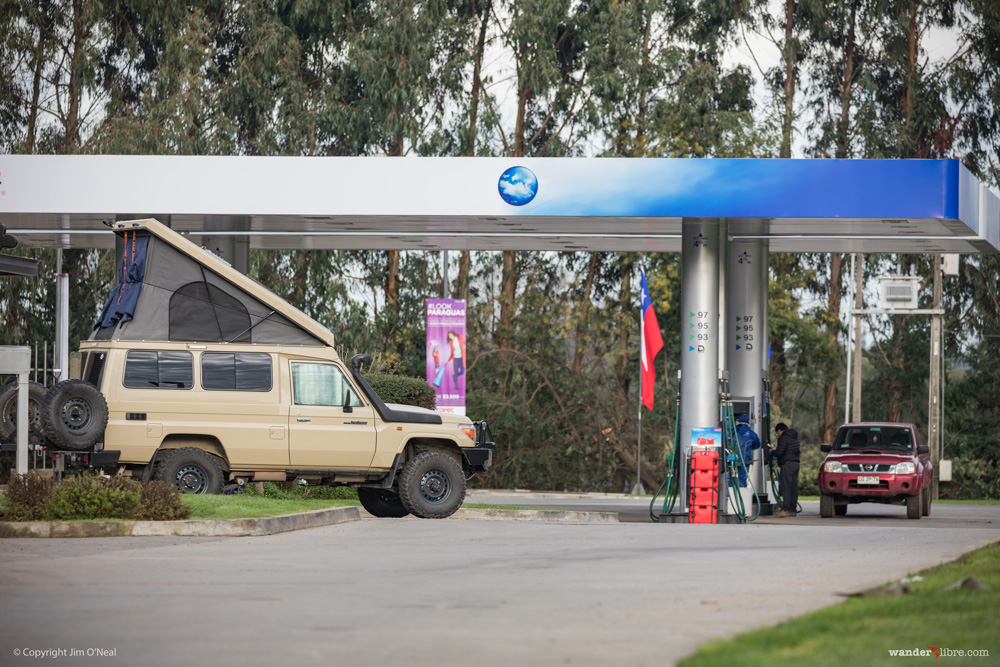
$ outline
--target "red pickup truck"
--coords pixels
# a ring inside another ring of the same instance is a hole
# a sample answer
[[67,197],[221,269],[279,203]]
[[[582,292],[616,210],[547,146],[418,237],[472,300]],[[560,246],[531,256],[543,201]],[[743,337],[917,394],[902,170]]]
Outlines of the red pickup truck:
[[872,502],[887,504],[905,504],[908,520],[930,515],[932,466],[928,447],[924,445],[915,425],[907,423],[870,423],[846,424],[840,427],[833,445],[823,444],[820,449],[828,455],[820,468],[818,479],[820,494],[820,516],[826,518],[845,515],[849,504]]

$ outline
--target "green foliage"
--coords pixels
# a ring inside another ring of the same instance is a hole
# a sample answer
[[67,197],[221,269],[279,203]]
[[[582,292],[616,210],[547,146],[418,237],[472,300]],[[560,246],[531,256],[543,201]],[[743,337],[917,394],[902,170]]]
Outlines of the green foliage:
[[36,521],[45,519],[47,512],[47,502],[56,483],[50,477],[42,476],[34,472],[30,472],[25,475],[12,475],[5,494],[3,508],[3,520],[22,521]]
[[249,483],[239,490],[239,494],[262,497],[275,500],[292,500],[305,498],[315,500],[357,500],[357,490],[351,487],[341,486],[332,487],[328,486],[314,486],[288,482],[279,483],[271,482],[262,482],[263,494],[258,490],[256,483]]
[[14,477],[9,485],[4,507],[4,519],[17,521],[36,520],[93,520],[97,519],[164,520],[185,519],[191,511],[181,503],[179,491],[169,484],[159,481],[143,482],[130,478],[118,476],[109,478],[86,475],[71,476],[56,484],[50,479],[33,472],[26,475]]
[[132,480],[126,480],[132,484],[125,484],[113,479],[106,482],[103,478],[88,476],[73,476],[56,485],[53,490],[48,502],[48,518],[55,520],[90,520],[99,518],[124,519],[134,516],[140,505],[140,494],[137,483]]
[[394,375],[386,373],[366,373],[365,378],[383,401],[387,403],[394,403],[416,406],[434,410],[436,402],[436,396],[434,388],[424,379]]

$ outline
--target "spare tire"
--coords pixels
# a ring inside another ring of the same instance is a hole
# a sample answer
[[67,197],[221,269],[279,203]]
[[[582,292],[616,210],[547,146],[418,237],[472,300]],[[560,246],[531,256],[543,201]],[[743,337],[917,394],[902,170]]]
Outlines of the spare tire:
[[[12,442],[16,439],[17,423],[17,411],[18,383],[15,381],[4,386],[0,391],[0,442]],[[28,415],[29,431],[28,435],[30,444],[37,444],[41,442],[40,418],[40,406],[47,389],[41,384],[36,382],[28,382]]]
[[41,402],[41,430],[55,446],[70,450],[84,450],[98,442],[102,437],[108,422],[108,410],[106,400],[96,386],[83,380],[71,379],[59,383],[50,388]]

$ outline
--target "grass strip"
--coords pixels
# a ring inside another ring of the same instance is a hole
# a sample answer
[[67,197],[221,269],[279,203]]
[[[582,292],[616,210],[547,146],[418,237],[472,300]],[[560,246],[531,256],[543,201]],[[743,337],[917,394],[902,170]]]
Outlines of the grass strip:
[[[268,517],[342,506],[360,506],[360,501],[347,499],[272,498],[249,494],[219,495],[203,495],[187,494],[182,497],[183,502],[194,509],[190,519],[196,520],[209,519],[228,519]],[[517,510],[536,509],[527,507],[479,503],[465,503],[462,508]]]
[[183,502],[194,510],[190,520],[256,518],[278,516],[340,506],[350,506],[359,504],[357,500],[299,498],[293,499],[276,499],[249,494],[213,495],[186,494],[182,498]]
[[[990,656],[966,659],[969,664],[996,663],[1000,655],[1000,636],[997,632],[997,612],[1000,608],[1000,543],[971,553],[958,561],[920,572],[922,580],[906,582],[914,593],[887,597],[855,597],[833,606],[805,615],[771,628],[745,633],[730,640],[709,642],[678,663],[679,667],[785,666],[838,667],[845,665],[898,665],[907,659],[890,654],[890,650],[938,649],[941,657],[948,657],[941,649],[960,650],[987,650]],[[969,576],[989,586],[991,590],[943,590],[948,586]]]

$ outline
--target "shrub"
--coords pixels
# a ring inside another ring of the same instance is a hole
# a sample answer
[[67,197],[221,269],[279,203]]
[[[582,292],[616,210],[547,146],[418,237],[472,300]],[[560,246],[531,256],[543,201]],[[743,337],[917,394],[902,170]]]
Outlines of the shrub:
[[9,487],[3,519],[19,521],[34,520],[83,520],[106,519],[155,520],[183,519],[191,515],[192,509],[182,503],[179,491],[171,485],[161,481],[141,482],[135,479],[121,476],[107,478],[89,475],[68,477],[58,484],[33,472],[23,476],[15,476]]
[[125,519],[138,510],[140,503],[140,493],[137,482],[133,480],[122,480],[128,483],[119,483],[109,484],[102,478],[90,476],[76,476],[66,478],[54,487],[48,503],[48,518],[52,520],[89,520],[101,518]]
[[188,518],[191,514],[193,509],[181,501],[182,494],[177,488],[166,482],[155,480],[141,484],[141,507],[135,518],[141,520],[179,520]]
[[436,394],[434,388],[424,379],[378,372],[370,372],[365,374],[365,378],[382,400],[387,403],[395,403],[426,408],[433,410],[436,405]]
[[42,476],[32,471],[24,475],[12,474],[6,493],[3,516],[4,520],[25,521],[44,520],[46,516],[46,509],[48,501],[55,483],[51,478]]

